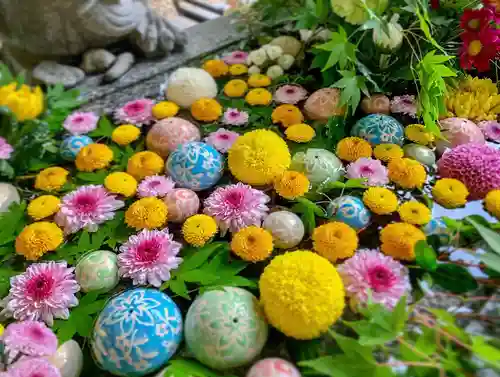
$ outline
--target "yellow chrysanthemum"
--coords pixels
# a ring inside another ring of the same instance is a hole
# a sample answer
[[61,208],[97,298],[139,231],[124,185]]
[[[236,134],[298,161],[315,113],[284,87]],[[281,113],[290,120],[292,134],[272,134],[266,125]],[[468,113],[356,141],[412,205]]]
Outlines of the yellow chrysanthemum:
[[396,144],[380,144],[375,147],[373,151],[375,158],[384,162],[390,162],[392,159],[401,158],[404,156],[404,152],[402,148]]
[[138,139],[141,133],[140,129],[136,126],[128,124],[129,125],[122,125],[113,130],[112,135],[112,141],[122,146],[126,146]]
[[265,106],[269,105],[272,101],[272,94],[268,90],[261,88],[256,88],[258,89],[253,89],[249,91],[245,98],[246,102],[252,106],[256,106],[260,105]]
[[203,69],[209,73],[212,77],[217,78],[227,75],[229,71],[229,67],[224,61],[216,59],[212,59],[214,60],[209,60],[203,63]]
[[222,114],[222,107],[215,99],[209,98],[202,98],[197,100],[192,104],[191,109],[191,113],[194,118],[199,121],[208,122],[213,122],[219,119]]
[[168,210],[166,205],[162,200],[155,197],[147,197],[138,200],[131,205],[127,210],[125,214],[125,222],[128,226],[137,230],[146,229],[153,229],[162,227],[167,221]]
[[467,198],[469,194],[467,187],[460,181],[456,179],[450,178],[444,178],[436,181],[435,185],[432,189],[432,195],[434,200],[443,207],[451,209],[464,206],[467,202]]
[[427,176],[425,169],[422,164],[415,160],[407,158],[402,158],[400,159],[392,159],[388,165],[388,175],[390,180],[399,186],[404,189],[409,189],[420,188],[425,183]]
[[384,227],[380,232],[381,250],[384,253],[396,259],[412,261],[415,257],[414,247],[417,242],[422,240],[426,240],[425,234],[418,228],[413,225],[405,223],[391,223]]
[[228,152],[228,165],[231,172],[239,181],[253,185],[264,185],[272,183],[274,179],[284,173],[289,167],[291,163],[291,156],[286,142],[274,132],[267,130],[255,130],[246,133],[238,138]]
[[266,87],[270,85],[271,85],[271,79],[269,76],[262,74],[252,74],[248,79],[248,85],[251,87],[255,88]]
[[341,159],[349,162],[353,162],[362,157],[369,158],[372,154],[372,148],[370,144],[365,140],[361,138],[357,137],[348,137],[339,141],[337,145],[336,152],[337,156]]
[[153,106],[152,111],[153,116],[157,119],[162,119],[176,116],[179,111],[179,107],[176,103],[169,101],[163,101],[158,103]]
[[218,229],[216,221],[210,216],[203,214],[198,214],[188,218],[184,223],[182,227],[182,232],[184,239],[187,243],[196,247],[201,247],[205,245],[209,241],[210,241],[217,232]]
[[60,199],[52,195],[43,195],[36,198],[30,202],[27,208],[28,215],[32,218],[37,221],[51,216],[58,212],[60,204]]
[[290,126],[286,128],[285,133],[287,139],[299,143],[305,143],[310,141],[314,138],[316,134],[314,128],[306,124],[295,124]]
[[35,179],[35,188],[39,190],[46,191],[54,191],[58,190],[64,186],[67,181],[67,177],[69,173],[66,169],[59,167],[49,167],[39,172]]
[[484,200],[484,206],[486,210],[487,211],[492,215],[497,218],[500,219],[500,190],[495,190],[489,191]]
[[154,175],[160,173],[164,168],[164,162],[162,158],[157,154],[153,152],[149,151],[144,151],[134,154],[128,161],[127,168],[127,172],[135,178],[135,179],[140,180],[148,176]]
[[0,336],[2,336],[4,332],[5,329],[3,325],[0,324]]
[[404,203],[399,207],[398,212],[402,221],[409,224],[418,225],[424,225],[428,223],[432,218],[432,214],[430,209],[425,205],[417,201],[413,200]]
[[405,134],[406,138],[415,143],[423,145],[428,145],[434,141],[435,137],[431,132],[428,132],[424,125],[416,124],[410,124],[405,129]]
[[108,175],[107,175],[104,181],[104,185],[107,190],[112,193],[122,195],[126,197],[130,197],[135,195],[137,189],[138,183],[135,178],[131,175],[127,173],[123,172],[114,172]]
[[17,83],[14,82],[8,85],[0,87],[0,106],[6,106],[15,115],[17,120],[21,122],[28,120],[35,119],[44,111],[44,96],[40,87],[32,88],[26,85],[22,85],[18,90]]
[[238,231],[233,237],[231,244],[231,251],[245,261],[254,262],[262,261],[268,258],[272,254],[273,248],[273,238],[270,232],[262,228],[255,226],[249,226]]
[[109,166],[113,159],[113,151],[107,145],[103,144],[94,143],[86,146],[81,149],[76,157],[75,164],[78,170],[87,172],[91,172],[99,169],[103,169]]
[[303,123],[304,117],[299,108],[293,105],[289,104],[284,104],[277,107],[272,113],[272,119],[273,123],[279,123],[286,128],[293,125]]
[[57,249],[63,242],[63,232],[55,223],[47,222],[35,222],[25,227],[17,237],[15,243],[15,248],[17,253],[24,256],[27,260],[36,261],[46,253]]
[[277,193],[282,197],[286,199],[292,200],[302,196],[308,192],[310,187],[310,182],[308,178],[303,174],[299,172],[293,171],[285,171],[282,175],[277,177],[274,181],[274,188]]
[[392,213],[397,210],[398,206],[398,199],[396,195],[390,190],[386,188],[380,187],[370,187],[364,192],[363,197],[363,203],[373,212],[378,215],[387,215]]
[[259,286],[262,304],[267,318],[270,324],[289,337],[305,340],[316,338],[326,331],[341,317],[345,304],[345,293],[342,281],[335,267],[326,259],[310,251],[300,250],[275,257],[265,269],[259,280]]
[[312,236],[313,242],[313,249],[319,254],[332,262],[335,262],[340,259],[348,258],[354,255],[354,253],[358,246],[358,237],[356,231],[347,224],[340,222],[331,222],[322,225],[314,229]]
[[224,87],[224,94],[229,97],[234,98],[240,97],[244,96],[248,89],[248,87],[245,81],[240,79],[233,79],[226,83]]
[[244,75],[244,74],[248,73],[248,68],[246,65],[242,64],[234,64],[229,67],[229,71],[231,75],[236,76]]

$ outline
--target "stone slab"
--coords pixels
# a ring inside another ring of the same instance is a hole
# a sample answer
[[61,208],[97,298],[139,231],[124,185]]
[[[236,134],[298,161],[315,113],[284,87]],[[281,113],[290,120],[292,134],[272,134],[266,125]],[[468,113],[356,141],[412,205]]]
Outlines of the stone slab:
[[202,22],[215,19],[220,17],[220,14],[212,11],[206,8],[195,5],[185,1],[180,1],[175,4],[180,14],[182,14],[197,21]]

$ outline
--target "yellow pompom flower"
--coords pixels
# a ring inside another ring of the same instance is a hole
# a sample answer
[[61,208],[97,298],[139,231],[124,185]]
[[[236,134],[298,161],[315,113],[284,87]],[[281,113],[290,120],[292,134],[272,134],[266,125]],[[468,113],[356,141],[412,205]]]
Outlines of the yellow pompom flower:
[[348,258],[354,255],[354,253],[358,246],[358,237],[356,231],[348,225],[344,223],[336,221],[324,224],[314,229],[312,236],[313,244],[313,249],[319,254],[332,262],[335,262],[340,259]]
[[138,139],[141,133],[140,129],[138,127],[128,124],[130,125],[122,125],[114,129],[111,137],[114,142],[122,146],[126,146]]
[[469,194],[467,187],[460,181],[456,179],[450,178],[444,178],[437,180],[432,190],[432,194],[433,198],[437,203],[446,208],[451,209],[464,206],[467,202],[467,198]]
[[388,165],[388,175],[390,180],[399,186],[404,189],[413,189],[422,187],[426,180],[427,174],[422,164],[415,160],[407,158],[403,158],[399,159],[392,159]]
[[229,97],[234,98],[240,97],[244,96],[248,89],[248,87],[245,81],[240,79],[233,79],[226,83],[224,87],[224,94]]
[[55,191],[61,189],[67,182],[67,177],[69,173],[66,169],[59,167],[50,167],[45,169],[38,173],[35,179],[35,188],[39,190],[46,191]]
[[155,197],[147,197],[135,201],[127,210],[125,214],[125,222],[128,226],[137,230],[146,229],[153,229],[162,227],[167,221],[168,210],[166,205],[162,200]]
[[227,75],[229,71],[229,67],[224,61],[217,59],[213,59],[211,60],[207,60],[203,65],[203,69],[209,73],[212,77],[217,78]]
[[272,119],[273,123],[279,123],[286,128],[293,125],[303,123],[304,117],[299,108],[293,105],[289,104],[283,104],[274,109],[272,113]]
[[256,262],[265,260],[272,254],[273,248],[273,238],[270,232],[262,228],[255,226],[249,226],[238,231],[233,237],[231,243],[231,251],[242,259],[249,262]]
[[179,107],[176,103],[169,101],[163,101],[158,103],[153,106],[152,111],[153,116],[157,119],[162,119],[170,117],[174,117],[179,111]]
[[260,277],[259,284],[260,295],[264,310],[269,323],[287,336],[297,339],[305,340],[317,338],[341,317],[345,304],[345,292],[343,283],[335,267],[326,259],[310,251],[304,250],[298,250],[275,257],[265,269]]
[[316,134],[314,128],[306,124],[295,124],[290,126],[286,128],[285,133],[287,139],[299,143],[305,143],[310,141],[314,138]]
[[28,215],[32,218],[37,221],[51,216],[55,214],[59,211],[60,199],[52,195],[42,195],[32,200],[29,204],[27,208]]
[[207,242],[211,240],[217,232],[218,229],[216,221],[210,216],[203,214],[198,214],[188,218],[184,223],[182,227],[182,233],[185,241],[189,244],[196,247],[200,247],[204,246]]
[[0,336],[2,336],[4,332],[5,329],[3,325],[0,324]]
[[424,225],[428,223],[432,218],[432,214],[430,209],[426,205],[414,200],[403,203],[398,209],[398,212],[402,221],[409,224],[418,225]]
[[398,206],[398,199],[396,195],[390,190],[386,188],[380,187],[370,187],[364,192],[363,197],[363,203],[373,212],[378,215],[387,215],[392,213],[397,210]]
[[135,195],[137,189],[138,183],[135,178],[131,175],[127,173],[123,172],[114,172],[108,175],[107,175],[104,181],[104,185],[107,190],[112,193],[122,195],[126,197],[130,197]]
[[127,169],[127,173],[133,176],[135,179],[140,180],[148,176],[159,174],[164,168],[164,162],[162,158],[157,154],[153,152],[149,151],[143,151],[135,154],[128,160]]
[[373,151],[375,158],[381,161],[386,162],[390,162],[392,159],[401,158],[404,156],[404,151],[399,145],[395,144],[380,144],[375,147]]
[[427,131],[424,125],[416,124],[410,124],[405,129],[405,134],[406,138],[415,143],[423,145],[428,145],[433,142],[435,138],[433,134]]
[[365,140],[361,138],[357,137],[348,137],[339,141],[337,145],[336,152],[337,156],[341,159],[349,162],[353,162],[362,157],[369,158],[372,154],[372,148],[370,144]]
[[496,189],[489,192],[488,193],[485,197],[484,202],[484,206],[487,212],[488,212],[495,217],[499,219],[500,219],[500,190]]
[[35,261],[48,252],[56,250],[63,242],[63,232],[55,223],[42,221],[44,222],[36,222],[26,226],[21,232],[16,239],[15,244],[16,253],[24,256],[28,260]]
[[208,122],[213,122],[219,119],[222,114],[222,107],[215,99],[209,98],[200,98],[193,103],[191,107],[191,113],[194,118],[199,121]]
[[87,172],[91,172],[99,169],[103,169],[109,166],[113,159],[113,151],[107,145],[103,144],[94,143],[86,146],[81,149],[76,157],[75,164],[78,170]]
[[277,177],[274,181],[274,188],[277,193],[282,197],[286,199],[293,200],[297,198],[302,196],[308,192],[310,187],[310,182],[308,178],[303,174],[299,172],[293,171],[285,171],[281,176]]
[[255,88],[266,87],[270,85],[271,85],[271,79],[269,76],[262,74],[252,74],[248,79],[248,85],[251,87]]
[[399,222],[400,223],[393,223],[389,224],[382,229],[380,233],[381,251],[385,254],[397,259],[411,261],[415,260],[415,255],[414,248],[417,242],[422,240],[426,240],[425,234],[418,228],[413,225]]
[[5,86],[0,87],[0,107],[3,106],[7,107],[15,115],[17,120],[21,122],[38,118],[44,110],[44,96],[40,87],[32,88],[26,85],[22,85],[18,90],[17,83],[13,82]]
[[252,185],[264,185],[272,183],[275,178],[283,174],[289,167],[291,163],[291,156],[287,144],[282,138],[272,131],[260,129],[248,132],[238,138],[228,152],[228,165],[231,172],[235,178],[242,182]]
[[249,91],[245,98],[246,102],[252,106],[256,106],[260,105],[265,106],[269,105],[272,101],[273,95],[272,97],[272,93],[265,89],[261,88],[256,88],[258,89],[253,89]]
[[229,71],[231,75],[236,76],[244,75],[244,74],[248,73],[248,68],[246,65],[242,64],[234,64],[229,67]]

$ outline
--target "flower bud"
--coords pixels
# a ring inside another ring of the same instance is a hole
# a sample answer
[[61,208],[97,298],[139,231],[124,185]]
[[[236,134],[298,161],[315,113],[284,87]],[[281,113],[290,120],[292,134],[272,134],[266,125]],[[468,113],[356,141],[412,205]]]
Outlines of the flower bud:
[[399,15],[395,13],[387,25],[389,36],[381,27],[374,29],[373,34],[373,40],[376,46],[384,51],[388,52],[396,50],[402,45],[403,39],[403,30],[402,26],[398,23]]

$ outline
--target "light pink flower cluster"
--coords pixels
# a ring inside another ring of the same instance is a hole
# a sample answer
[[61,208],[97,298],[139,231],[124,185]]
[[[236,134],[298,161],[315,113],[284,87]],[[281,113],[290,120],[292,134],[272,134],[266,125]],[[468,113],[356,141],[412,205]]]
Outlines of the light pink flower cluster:
[[137,126],[140,126],[151,123],[154,119],[152,111],[154,105],[154,101],[147,99],[137,99],[129,102],[124,105],[115,112],[115,118],[117,122],[122,123],[133,124]]
[[57,351],[58,341],[56,336],[51,329],[46,326],[43,322],[33,321],[28,321],[13,323],[6,328],[2,338],[6,352],[11,360],[19,356],[39,357],[44,356],[49,356],[53,354]]
[[307,92],[302,86],[298,85],[283,85],[277,89],[274,95],[274,99],[277,103],[290,104],[296,104],[301,101],[307,99]]
[[246,64],[247,58],[248,58],[248,54],[247,52],[236,50],[238,51],[234,51],[227,55],[223,57],[223,61],[227,64],[229,65],[240,64]]
[[417,108],[416,100],[414,95],[403,95],[401,96],[395,96],[391,101],[390,105],[390,109],[392,113],[396,113],[405,114],[414,117],[416,116]]
[[137,192],[139,197],[162,197],[166,196],[169,192],[173,190],[175,186],[175,182],[169,177],[164,176],[154,175],[145,178],[138,186]]
[[0,138],[0,160],[6,160],[10,158],[12,153],[14,150],[14,148],[9,144],[5,138],[1,137]]
[[47,360],[43,358],[26,358],[21,360],[20,360],[11,366],[8,370],[2,377],[61,377],[61,373],[59,369],[53,365]]
[[213,146],[217,150],[222,153],[227,153],[231,147],[240,135],[236,132],[227,130],[223,128],[220,128],[216,131],[211,133],[205,138],[205,142],[209,145]]
[[86,134],[96,129],[99,118],[95,113],[91,112],[74,112],[66,118],[63,124],[63,128],[73,135],[79,135]]
[[370,186],[381,186],[385,185],[389,183],[388,175],[388,171],[386,167],[378,160],[363,157],[348,165],[347,170],[347,177],[350,179],[367,179],[366,184]]
[[483,121],[478,124],[478,126],[481,130],[486,138],[492,141],[496,142],[500,142],[500,123],[496,121]]
[[239,126],[243,125],[247,123],[249,118],[249,114],[247,112],[233,108],[229,108],[224,112],[223,119],[223,123],[227,125],[238,126]]

